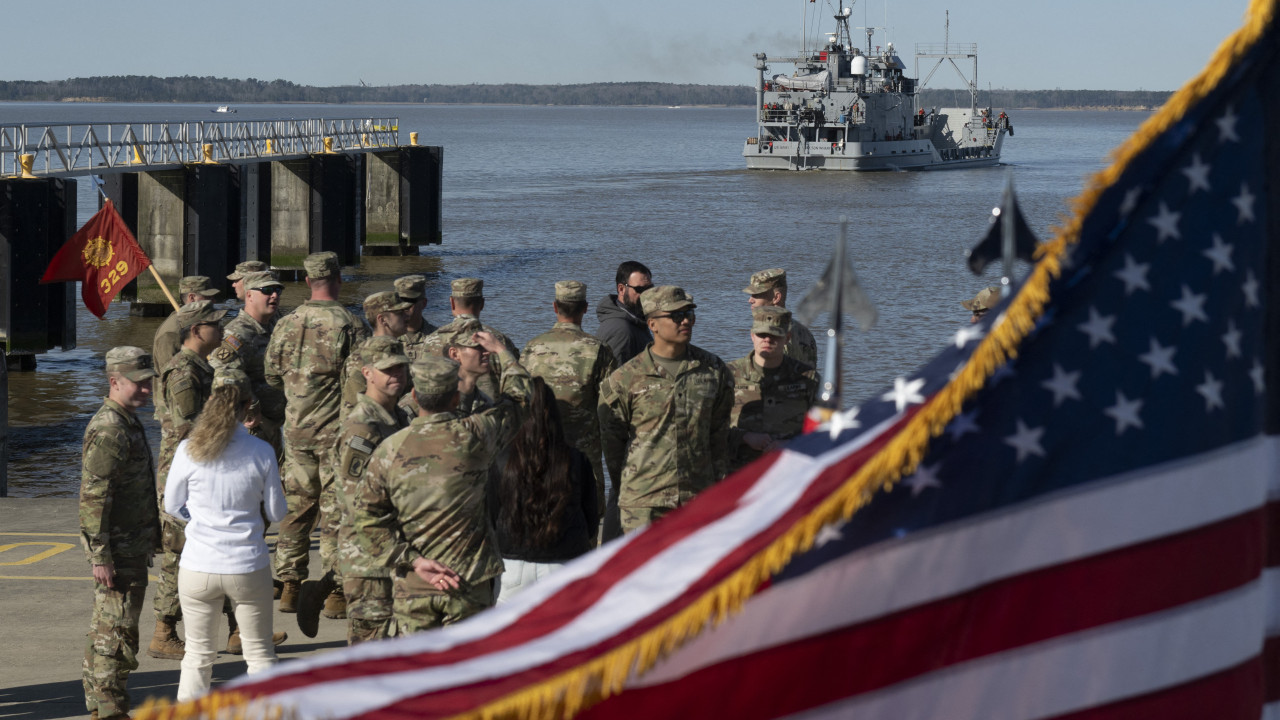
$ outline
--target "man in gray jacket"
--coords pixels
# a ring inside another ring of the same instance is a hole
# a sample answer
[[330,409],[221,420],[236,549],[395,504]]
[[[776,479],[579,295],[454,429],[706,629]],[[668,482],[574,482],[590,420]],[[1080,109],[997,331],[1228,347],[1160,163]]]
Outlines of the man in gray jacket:
[[636,261],[625,261],[618,267],[615,278],[617,293],[608,295],[598,304],[597,311],[599,326],[596,336],[609,347],[620,366],[642,351],[653,339],[645,321],[640,302],[640,295],[653,287],[651,272],[646,266]]

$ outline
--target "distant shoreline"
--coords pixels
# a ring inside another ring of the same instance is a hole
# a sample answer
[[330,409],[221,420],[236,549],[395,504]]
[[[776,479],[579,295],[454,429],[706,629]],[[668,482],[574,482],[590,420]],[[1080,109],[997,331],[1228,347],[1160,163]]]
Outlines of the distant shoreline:
[[[744,85],[707,85],[649,82],[622,82],[557,85],[491,84],[445,85],[349,86],[320,87],[299,85],[283,80],[270,81],[201,77],[108,76],[49,81],[0,81],[0,102],[178,103],[220,105],[277,104],[517,105],[546,106],[669,107],[752,107],[755,102],[755,87]],[[1018,109],[1051,109],[1149,111],[1164,104],[1172,91],[1050,90],[1021,90],[995,89],[981,92],[978,101],[984,106]],[[917,97],[921,106],[951,107],[961,104],[965,91],[950,89],[923,89]]]

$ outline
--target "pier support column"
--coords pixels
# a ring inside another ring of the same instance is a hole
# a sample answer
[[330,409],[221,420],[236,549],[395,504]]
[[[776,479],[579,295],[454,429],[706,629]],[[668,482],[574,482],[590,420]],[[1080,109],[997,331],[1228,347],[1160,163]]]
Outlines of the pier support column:
[[192,164],[186,167],[185,188],[185,222],[184,273],[209,276],[214,286],[222,290],[221,301],[233,296],[227,276],[241,257],[239,173],[229,165]]
[[[186,172],[182,170],[143,172],[137,175],[138,190],[136,239],[171,292],[177,297],[179,280],[188,272],[184,254],[186,238],[185,209]],[[153,314],[166,315],[174,310],[150,271],[138,275],[136,302],[132,309],[133,314],[149,315]]]
[[34,370],[34,354],[44,352],[56,346],[71,350],[76,344],[75,312],[79,301],[74,282],[42,285],[38,283],[54,254],[76,230],[76,182],[57,178],[44,179],[8,179],[0,181],[0,344],[6,352],[7,361],[15,361],[22,370]]
[[8,459],[7,448],[8,390],[7,353],[0,346],[0,392],[6,400],[0,404],[0,498],[7,497],[7,465]]
[[364,177],[355,170],[363,168],[361,156],[344,154],[317,154],[311,156],[311,218],[310,235],[312,252],[335,251],[343,265],[359,264],[359,250],[365,235],[363,196]]
[[243,211],[240,219],[242,232],[242,260],[259,260],[270,264],[272,259],[271,223],[272,215],[272,168],[275,163],[259,162],[238,166],[241,206]]
[[269,224],[270,254],[270,266],[284,269],[292,269],[301,272],[303,259],[312,251],[309,232],[310,222],[310,162],[306,160],[291,160],[271,163],[269,174],[270,192],[270,220]]
[[400,236],[403,243],[415,246],[442,243],[442,220],[443,148],[439,146],[408,146],[399,148],[400,161]]

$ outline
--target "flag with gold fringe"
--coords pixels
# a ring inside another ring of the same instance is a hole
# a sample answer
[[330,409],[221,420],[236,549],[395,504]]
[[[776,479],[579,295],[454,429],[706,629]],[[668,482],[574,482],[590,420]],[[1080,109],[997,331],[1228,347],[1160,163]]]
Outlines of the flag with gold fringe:
[[977,324],[963,328],[935,359],[877,396],[720,483],[680,511],[570,564],[507,603],[454,627],[307,658],[238,680],[196,705],[150,705],[138,717],[187,717],[234,709],[250,715],[343,718],[467,717],[1000,718],[1280,718],[1280,473],[1278,353],[1276,219],[1280,77],[1274,0],[1254,0],[1244,27],[1223,44],[1207,68],[1139,129],[1077,201],[1073,217],[1038,253],[1038,262],[1016,292]]

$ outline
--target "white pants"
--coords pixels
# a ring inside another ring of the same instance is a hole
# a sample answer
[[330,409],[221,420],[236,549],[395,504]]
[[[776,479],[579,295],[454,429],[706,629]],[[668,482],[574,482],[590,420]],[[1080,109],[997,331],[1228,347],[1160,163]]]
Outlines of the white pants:
[[240,629],[243,651],[249,674],[260,672],[276,664],[277,660],[272,640],[273,628],[273,590],[269,566],[247,574],[208,574],[180,567],[178,574],[178,591],[186,634],[185,653],[182,662],[177,698],[179,702],[194,699],[206,694],[210,688],[224,598],[229,598]]
[[504,604],[524,589],[563,567],[564,563],[540,563],[504,558],[504,571],[501,577],[501,584],[497,599],[497,604]]

